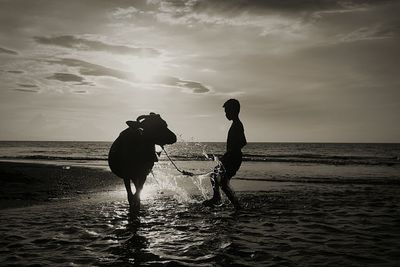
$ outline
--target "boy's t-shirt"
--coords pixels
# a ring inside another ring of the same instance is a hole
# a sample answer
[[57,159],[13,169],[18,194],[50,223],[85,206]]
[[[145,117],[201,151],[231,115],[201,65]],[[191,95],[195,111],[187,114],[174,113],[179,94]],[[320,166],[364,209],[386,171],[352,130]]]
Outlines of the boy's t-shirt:
[[242,122],[239,120],[235,121],[233,121],[231,126],[228,132],[227,143],[227,144],[226,148],[227,152],[240,152],[241,150],[247,143],[244,132],[244,128]]
[[222,165],[223,163],[226,178],[230,179],[230,178],[234,176],[239,169],[241,165],[242,161],[242,155],[241,150],[247,143],[244,132],[244,128],[242,123],[238,120],[233,122],[228,132],[226,152],[221,159]]

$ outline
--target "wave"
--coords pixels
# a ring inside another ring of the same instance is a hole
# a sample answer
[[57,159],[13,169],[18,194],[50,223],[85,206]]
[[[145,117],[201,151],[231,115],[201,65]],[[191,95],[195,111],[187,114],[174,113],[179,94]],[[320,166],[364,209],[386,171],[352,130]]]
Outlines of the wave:
[[51,160],[57,161],[55,160],[75,161],[106,161],[108,157],[95,157],[75,156],[60,156],[40,155],[32,155],[28,156],[4,156],[0,157],[0,159],[18,159],[22,160],[26,159],[31,160],[48,160],[53,161]]
[[[250,154],[243,154],[243,161],[252,162],[265,162],[288,163],[315,164],[340,165],[385,165],[387,166],[400,165],[400,157],[383,157],[361,156],[347,156],[308,154],[281,154],[283,155],[276,154],[272,155]],[[0,159],[32,160],[64,161],[107,161],[107,156],[103,155],[99,156],[66,156],[44,155],[22,155],[20,156],[1,156]],[[207,155],[207,157],[203,155],[197,155],[189,154],[187,155],[170,155],[173,160],[182,161],[209,161],[222,156],[221,154]],[[160,161],[167,161],[168,159],[164,155],[159,158]]]
[[302,177],[280,178],[268,178],[235,177],[234,180],[258,181],[267,182],[276,182],[299,183],[322,184],[342,184],[365,185],[396,185],[396,186],[400,185],[400,179],[396,178],[389,178],[385,177],[379,178],[380,177],[368,178],[346,178],[342,177],[336,178],[329,178],[307,177]]
[[244,154],[243,157],[245,161],[252,161],[275,162],[302,163],[328,164],[331,165],[385,165],[392,166],[390,165],[400,164],[400,157],[383,157],[361,156],[347,156],[329,155],[307,154],[281,155],[258,155]]
[[[322,164],[335,165],[385,165],[390,166],[400,164],[400,157],[382,157],[360,156],[339,156],[335,155],[331,156],[314,154],[276,154],[272,155],[250,154],[243,154],[243,161],[256,162],[265,162],[298,163]],[[191,161],[206,161],[211,159],[214,157],[207,157],[195,155],[183,156],[171,156],[174,160]],[[223,155],[219,154],[215,154],[214,156],[219,158]]]

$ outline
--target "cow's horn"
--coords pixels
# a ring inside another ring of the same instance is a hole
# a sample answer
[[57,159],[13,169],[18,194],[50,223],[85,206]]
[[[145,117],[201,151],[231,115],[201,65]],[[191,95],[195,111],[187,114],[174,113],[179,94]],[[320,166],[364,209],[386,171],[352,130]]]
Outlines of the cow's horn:
[[137,117],[136,121],[139,122],[144,119],[148,118],[150,116],[148,115],[139,115],[141,116]]

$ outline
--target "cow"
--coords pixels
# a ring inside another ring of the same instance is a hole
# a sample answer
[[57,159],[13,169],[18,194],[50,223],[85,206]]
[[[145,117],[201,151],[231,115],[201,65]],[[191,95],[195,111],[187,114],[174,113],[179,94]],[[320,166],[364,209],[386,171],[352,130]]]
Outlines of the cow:
[[[172,144],[177,141],[177,137],[168,127],[167,123],[163,120],[159,114],[151,113],[148,115],[141,115],[134,121],[127,121],[126,123],[129,127],[121,132],[118,137],[113,143],[108,154],[108,161],[110,169],[114,174],[123,179],[127,193],[128,200],[131,212],[138,213],[140,209],[140,194],[147,177],[154,165],[158,160],[155,149],[156,144],[162,147],[167,144]],[[132,193],[131,186],[131,180],[136,188],[135,194]]]

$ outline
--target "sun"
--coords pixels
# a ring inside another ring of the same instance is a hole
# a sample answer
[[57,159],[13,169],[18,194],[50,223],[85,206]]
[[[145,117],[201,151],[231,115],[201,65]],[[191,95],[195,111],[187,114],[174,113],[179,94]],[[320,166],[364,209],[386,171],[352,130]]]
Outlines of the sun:
[[162,59],[158,58],[135,58],[130,60],[129,65],[129,71],[133,73],[135,77],[135,81],[136,80],[140,82],[147,83],[154,82],[157,76],[159,76],[163,65]]

